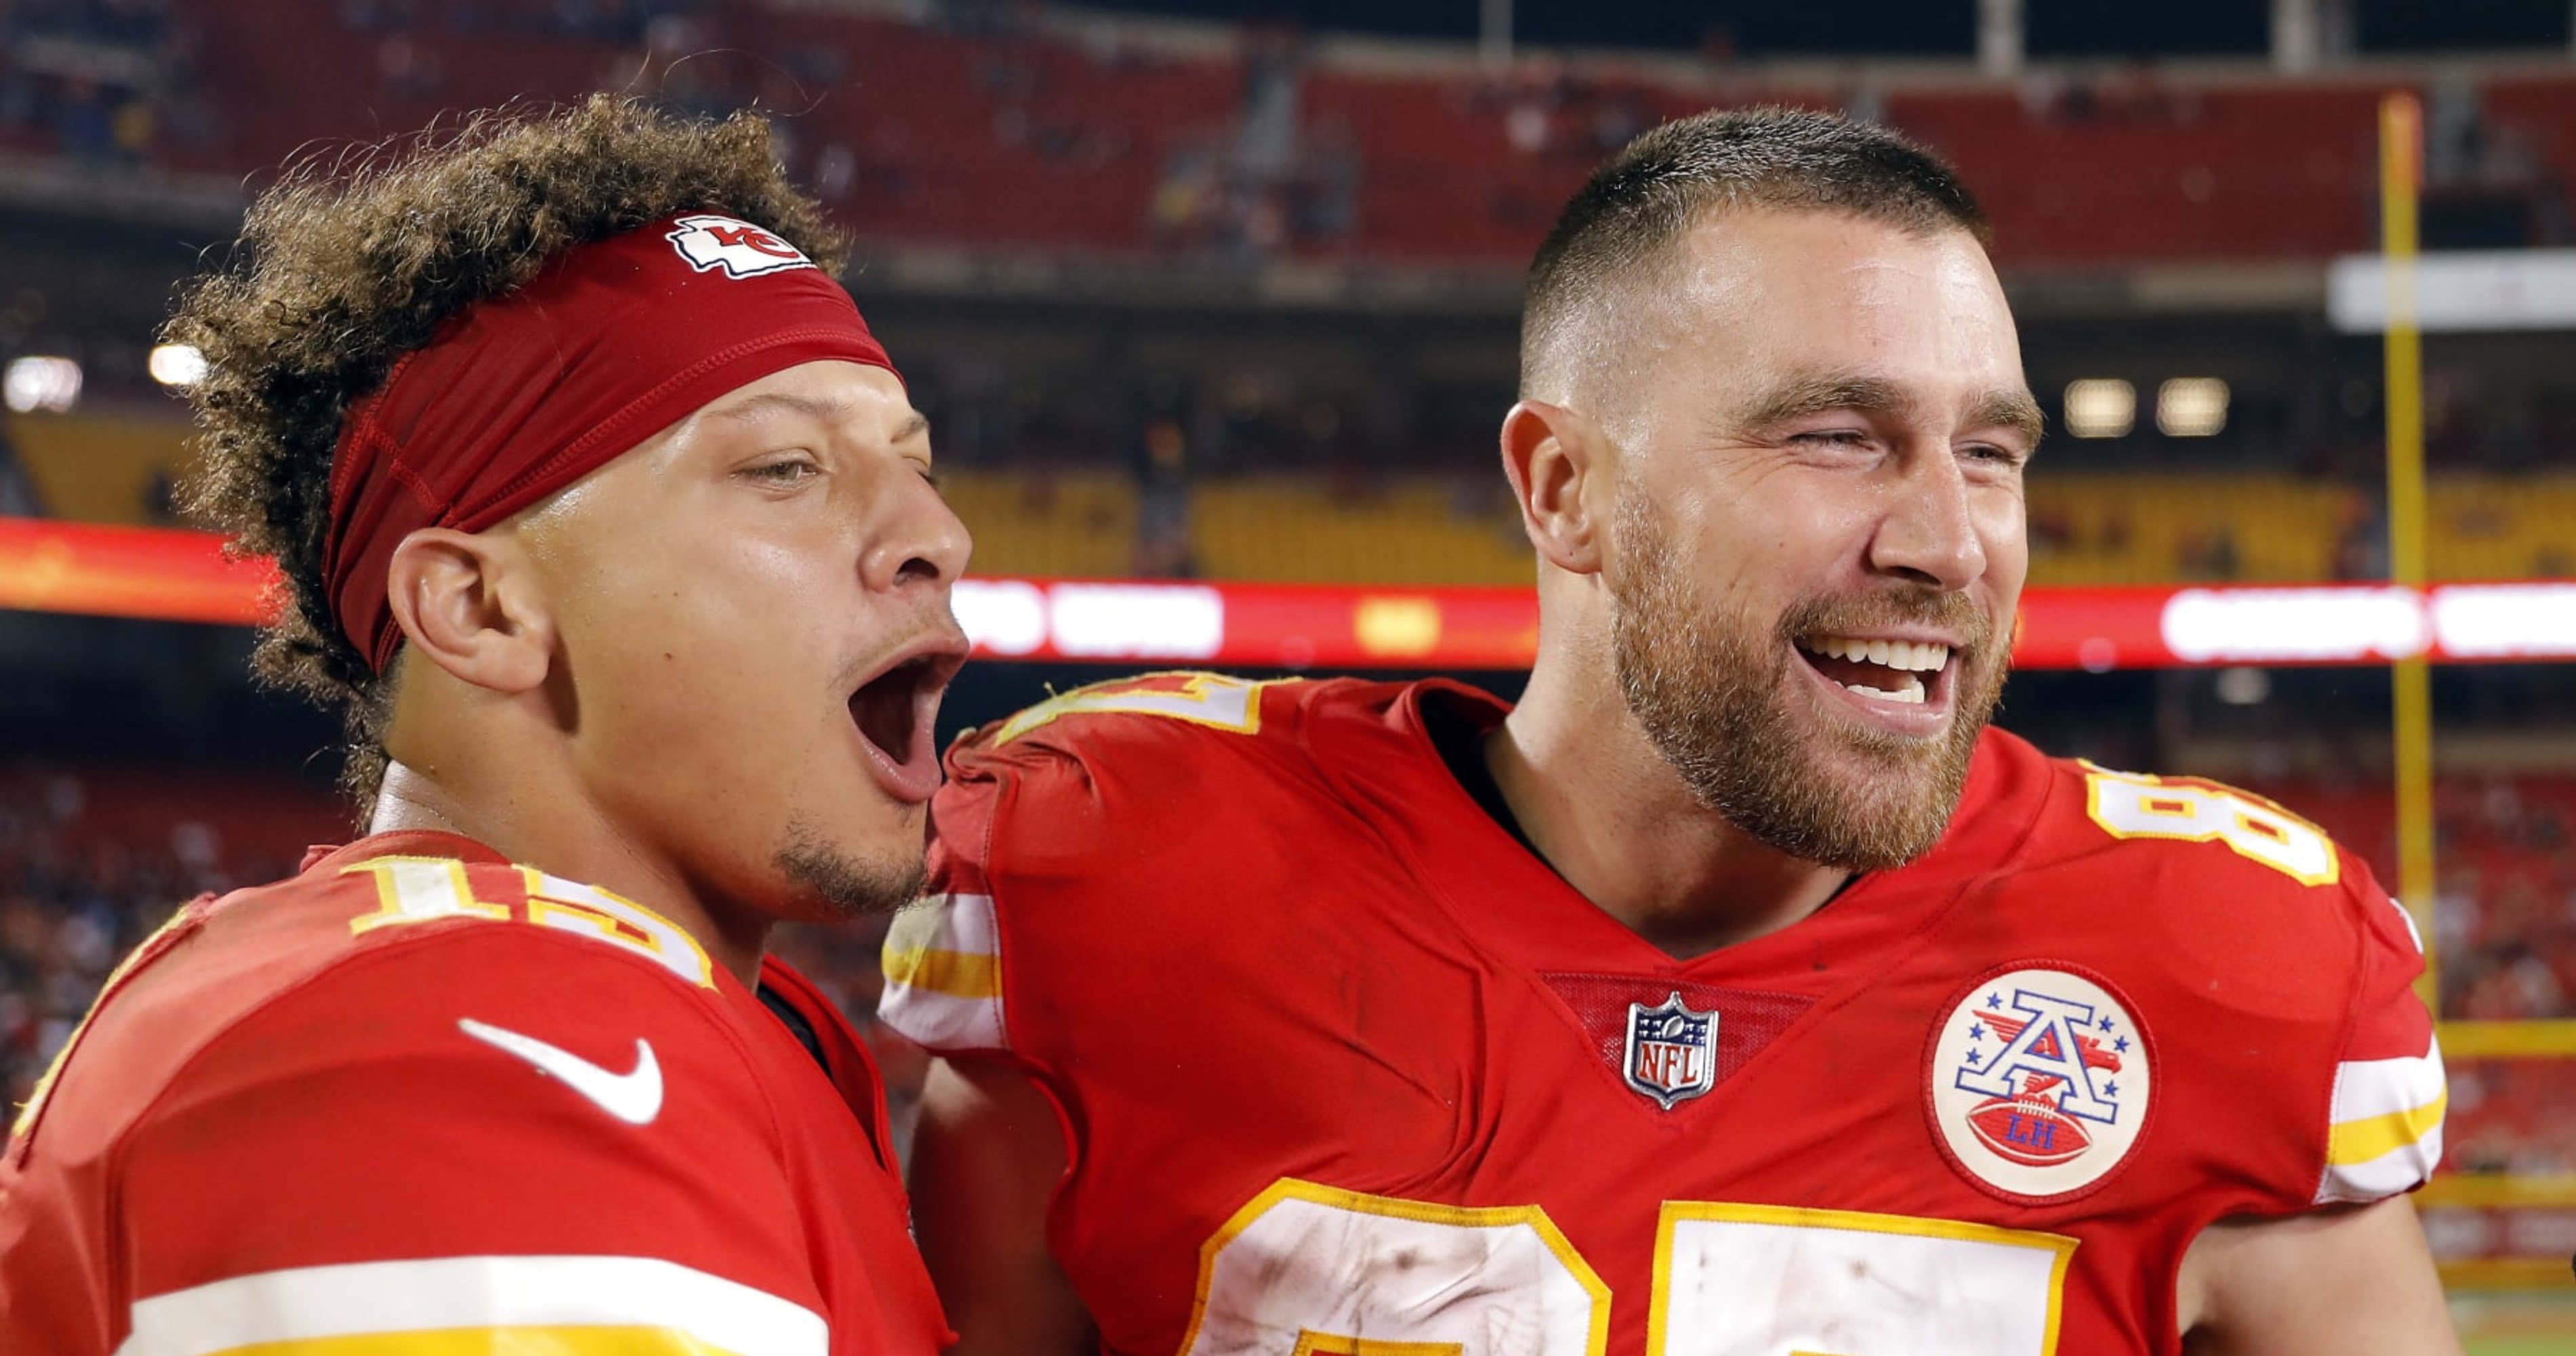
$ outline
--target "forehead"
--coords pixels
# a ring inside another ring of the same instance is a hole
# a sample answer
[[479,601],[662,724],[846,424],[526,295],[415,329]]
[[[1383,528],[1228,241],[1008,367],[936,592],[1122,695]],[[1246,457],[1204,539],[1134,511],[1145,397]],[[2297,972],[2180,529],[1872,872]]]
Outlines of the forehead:
[[1775,372],[1802,368],[1869,371],[1909,385],[1979,391],[2021,383],[2018,342],[2008,307],[1982,246],[1964,230],[1914,231],[1841,213],[1756,209],[1712,214],[1694,224],[1675,245],[1664,281],[1666,323],[1702,381],[1716,362],[1733,371]]
[[682,424],[711,422],[719,426],[750,424],[781,415],[799,415],[854,424],[859,430],[889,435],[917,430],[923,421],[912,407],[901,381],[886,368],[841,360],[823,360],[799,364],[764,376],[713,398]]

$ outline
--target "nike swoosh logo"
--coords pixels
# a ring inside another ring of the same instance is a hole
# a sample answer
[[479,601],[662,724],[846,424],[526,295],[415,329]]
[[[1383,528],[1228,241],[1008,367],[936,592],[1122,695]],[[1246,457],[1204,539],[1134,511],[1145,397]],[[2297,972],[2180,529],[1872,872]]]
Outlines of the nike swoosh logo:
[[632,1071],[619,1075],[537,1038],[463,1017],[457,1023],[464,1033],[522,1059],[558,1079],[620,1121],[640,1127],[657,1119],[663,1100],[663,1079],[652,1047],[642,1038],[636,1040],[637,1064]]

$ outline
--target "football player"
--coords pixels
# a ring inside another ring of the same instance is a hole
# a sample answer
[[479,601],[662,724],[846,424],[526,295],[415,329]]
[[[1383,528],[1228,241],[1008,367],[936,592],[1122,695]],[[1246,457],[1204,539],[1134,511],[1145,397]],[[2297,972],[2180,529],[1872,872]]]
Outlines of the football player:
[[1541,248],[1527,284],[1521,398],[1502,423],[1501,455],[1539,561],[1540,653],[1516,710],[1459,686],[1155,676],[1066,694],[961,742],[934,810],[935,903],[897,923],[883,1014],[937,1053],[914,1160],[922,1243],[965,1342],[959,1351],[1510,1356],[2044,1356],[2048,1353],[2435,1353],[2457,1349],[2407,1192],[2435,1163],[2445,1091],[2408,920],[2354,857],[2281,808],[2222,786],[2057,761],[1990,727],[2026,569],[2023,476],[2042,432],[1976,205],[1948,168],[1890,133],[1818,113],[1714,112],[1650,131],[1592,177]]
[[929,483],[925,424],[834,273],[837,244],[776,168],[762,121],[687,122],[606,97],[555,115],[476,122],[442,146],[344,181],[298,178],[251,209],[242,264],[193,287],[170,333],[205,350],[203,507],[282,568],[284,607],[261,652],[266,674],[346,704],[356,787],[373,804],[370,836],[313,854],[293,880],[190,903],[122,965],[21,1116],[0,1166],[0,1349],[13,1353],[609,1352],[808,1356],[935,1352],[948,1334],[908,1230],[874,1067],[819,991],[762,954],[772,924],[890,906],[918,893],[937,699],[965,649],[947,600],[969,540]]

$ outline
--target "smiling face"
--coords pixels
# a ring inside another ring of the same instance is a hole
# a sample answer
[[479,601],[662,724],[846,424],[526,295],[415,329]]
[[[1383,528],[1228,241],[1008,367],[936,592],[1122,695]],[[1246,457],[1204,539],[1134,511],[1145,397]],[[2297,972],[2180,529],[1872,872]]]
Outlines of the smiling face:
[[948,596],[969,552],[967,533],[930,484],[927,428],[891,372],[847,361],[798,365],[735,389],[639,445],[519,521],[516,529],[545,583],[559,642],[548,693],[567,728],[578,781],[626,850],[707,900],[773,917],[817,917],[908,902],[918,885],[927,803],[940,778],[931,732],[941,691],[966,650]]
[[1649,740],[1701,801],[1768,845],[1802,859],[1854,869],[1892,868],[1930,849],[1955,809],[1976,740],[2000,693],[2026,557],[2022,471],[2039,435],[2010,316],[1982,248],[1964,231],[1915,232],[1842,214],[1752,209],[1708,218],[1685,234],[1625,347],[1636,357],[1603,423],[1621,449],[1605,574],[1619,687]]

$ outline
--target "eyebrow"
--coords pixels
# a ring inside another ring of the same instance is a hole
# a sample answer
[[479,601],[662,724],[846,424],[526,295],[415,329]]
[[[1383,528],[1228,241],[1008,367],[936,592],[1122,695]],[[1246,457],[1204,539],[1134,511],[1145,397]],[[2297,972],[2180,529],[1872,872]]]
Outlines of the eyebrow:
[[[1914,413],[1920,402],[1895,384],[1879,378],[1853,374],[1813,373],[1791,376],[1749,402],[1735,422],[1745,430],[1762,430],[1814,414],[1844,410],[1901,417]],[[2044,432],[2044,419],[2032,396],[2020,389],[1994,389],[1981,394],[1971,404],[1967,424],[1972,427],[2003,426],[2017,431],[2035,448]]]
[[[799,414],[823,422],[831,422],[845,416],[853,406],[851,401],[836,397],[819,398],[781,392],[771,392],[751,396],[714,413],[710,416],[732,422],[752,422],[776,412]],[[889,444],[901,444],[926,432],[930,426],[926,415],[914,410],[889,438]]]

